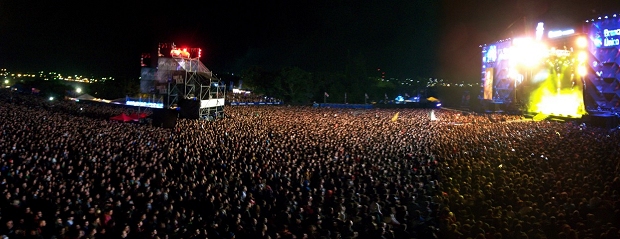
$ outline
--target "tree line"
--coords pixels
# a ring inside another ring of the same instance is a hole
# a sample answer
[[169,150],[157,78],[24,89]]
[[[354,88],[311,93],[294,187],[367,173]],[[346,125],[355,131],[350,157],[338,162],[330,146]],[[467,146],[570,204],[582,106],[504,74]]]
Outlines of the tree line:
[[[368,103],[385,101],[386,95],[388,100],[392,100],[398,95],[413,95],[429,96],[429,90],[426,86],[427,79],[416,78],[408,81],[384,79],[379,71],[369,71],[362,56],[350,58],[342,71],[334,72],[310,72],[295,66],[288,66],[275,70],[268,70],[258,66],[250,67],[242,71],[241,78],[244,88],[252,90],[257,93],[281,99],[288,103],[295,104],[306,104],[314,102],[321,103],[325,100],[330,103],[344,103],[346,94],[346,103]],[[329,94],[327,98],[324,93]]]

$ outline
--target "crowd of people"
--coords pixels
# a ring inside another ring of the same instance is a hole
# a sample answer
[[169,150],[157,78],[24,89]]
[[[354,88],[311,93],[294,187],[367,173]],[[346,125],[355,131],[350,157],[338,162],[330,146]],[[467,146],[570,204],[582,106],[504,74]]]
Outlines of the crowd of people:
[[436,121],[430,121],[428,109],[384,110],[350,110],[303,107],[226,107],[227,118],[212,122],[180,119],[174,129],[155,128],[147,125],[127,124],[71,113],[77,105],[50,109],[42,99],[21,96],[19,101],[0,100],[0,124],[2,128],[0,140],[0,235],[10,238],[336,238],[571,238],[619,238],[620,216],[620,133],[576,123],[504,121],[491,117],[446,110],[435,110]]
[[45,98],[37,95],[27,94],[22,94],[5,90],[0,90],[0,99],[5,102],[25,106],[42,108],[48,111],[68,114],[76,116],[85,116],[90,118],[107,119],[113,116],[119,115],[123,113],[129,115],[143,113],[151,116],[152,112],[151,108],[127,106],[122,104],[106,103],[101,102],[84,100],[80,101],[49,98]]
[[232,93],[232,92],[226,94],[226,99],[228,102],[243,103],[257,103],[264,102],[277,103],[281,102],[281,100],[273,97],[270,97],[258,94],[250,93],[246,92],[242,93]]

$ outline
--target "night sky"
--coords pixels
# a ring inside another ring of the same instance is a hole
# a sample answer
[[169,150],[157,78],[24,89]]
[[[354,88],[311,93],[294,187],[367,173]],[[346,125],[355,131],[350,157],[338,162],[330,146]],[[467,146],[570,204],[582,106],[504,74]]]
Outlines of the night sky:
[[454,81],[479,82],[480,62],[479,45],[518,35],[524,31],[523,16],[531,27],[540,20],[559,28],[578,26],[586,19],[607,14],[620,13],[620,0],[530,0],[508,1],[486,0],[460,0],[310,1],[201,1],[205,3],[182,5],[183,1],[166,4],[151,1],[138,5],[86,1],[82,4],[71,5],[54,1],[20,1],[0,0],[0,66],[15,71],[53,70],[68,74],[125,77],[139,77],[139,54],[152,51],[159,42],[174,42],[179,46],[203,48],[203,63],[216,73],[236,72],[255,65],[274,70],[284,66],[297,66],[308,71],[343,71],[349,58],[364,58],[368,70],[380,68],[390,77],[441,77]]

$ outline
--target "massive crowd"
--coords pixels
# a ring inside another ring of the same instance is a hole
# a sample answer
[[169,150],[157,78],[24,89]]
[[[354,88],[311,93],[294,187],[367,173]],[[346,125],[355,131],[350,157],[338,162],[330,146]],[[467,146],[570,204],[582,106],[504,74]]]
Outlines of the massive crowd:
[[281,102],[281,100],[276,98],[252,93],[227,93],[225,97],[226,97],[227,102],[233,102],[252,103],[267,102],[274,103]]
[[571,238],[619,238],[620,219],[620,133],[573,123],[512,121],[511,117],[501,122],[492,117],[472,115],[446,110],[434,110],[438,121],[430,121],[428,109],[401,110],[394,122],[395,110],[346,110],[305,107],[230,107],[226,109],[228,117],[214,122],[180,120],[175,129],[164,129],[135,124],[128,124],[63,112],[72,112],[70,104],[65,110],[51,110],[46,100],[27,98],[20,102],[0,100],[0,123],[2,130],[0,140],[0,234],[10,238],[353,238]]
[[127,106],[121,104],[107,103],[92,101],[79,101],[59,99],[51,99],[29,94],[22,94],[5,90],[0,90],[0,100],[18,105],[41,108],[48,111],[62,113],[77,116],[85,116],[91,118],[105,119],[124,113],[128,115],[139,113],[144,113],[151,116],[152,112],[151,108]]

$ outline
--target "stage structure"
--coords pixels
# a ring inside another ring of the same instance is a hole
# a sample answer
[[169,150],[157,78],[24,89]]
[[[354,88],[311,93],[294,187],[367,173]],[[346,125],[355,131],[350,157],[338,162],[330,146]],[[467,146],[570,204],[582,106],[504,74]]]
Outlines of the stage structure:
[[164,108],[179,110],[181,116],[188,118],[210,119],[223,116],[225,101],[225,85],[200,61],[201,53],[201,49],[197,48],[179,48],[174,44],[160,43],[157,49],[157,59],[151,59],[151,68],[143,63],[141,83],[141,89],[142,93],[154,94],[162,98],[164,102]]
[[482,78],[483,92],[482,97],[484,100],[496,103],[513,102],[511,95],[514,89],[511,83],[513,80],[509,78],[510,66],[510,49],[512,45],[511,39],[505,39],[492,44],[482,46]]
[[483,103],[501,105],[514,105],[521,102],[527,112],[561,115],[573,117],[579,117],[584,114],[606,114],[617,115],[620,105],[620,14],[613,14],[586,20],[581,26],[549,26],[542,22],[528,28],[537,30],[534,32],[526,32],[521,36],[503,40],[490,44],[481,45],[482,53],[482,85],[480,97]]
[[620,15],[615,14],[586,20],[582,31],[588,36],[588,46],[591,58],[588,60],[589,76],[586,81],[587,88],[586,101],[588,104],[588,110],[615,114],[620,110]]

